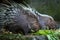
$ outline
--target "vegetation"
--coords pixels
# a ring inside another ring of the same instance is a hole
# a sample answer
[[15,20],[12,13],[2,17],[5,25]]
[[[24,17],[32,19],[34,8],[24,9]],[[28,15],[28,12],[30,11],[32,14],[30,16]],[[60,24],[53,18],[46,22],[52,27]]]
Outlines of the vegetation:
[[48,40],[60,40],[59,38],[60,34],[60,30],[40,30],[34,34],[39,35],[43,35],[47,36]]
[[[31,33],[31,35],[36,35],[40,36],[43,35],[47,37],[48,39],[49,40],[60,40],[60,30],[40,30],[34,33]],[[32,39],[29,35],[29,38],[25,37],[24,36],[24,35],[19,34],[21,33],[17,34],[14,34],[10,32],[11,33],[4,32],[6,33],[0,34],[0,40],[31,40]]]

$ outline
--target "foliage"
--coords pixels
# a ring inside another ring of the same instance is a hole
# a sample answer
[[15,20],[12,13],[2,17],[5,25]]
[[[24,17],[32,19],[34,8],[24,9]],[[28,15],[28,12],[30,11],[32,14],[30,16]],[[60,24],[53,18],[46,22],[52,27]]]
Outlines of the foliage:
[[35,33],[33,34],[38,35],[43,35],[47,36],[48,40],[60,40],[59,38],[60,34],[60,30],[40,30]]
[[0,34],[0,40],[16,40],[21,39],[21,34]]
[[[34,33],[31,33],[32,37],[34,35],[40,36],[38,35],[42,35],[47,36],[48,40],[60,40],[60,30],[40,30]],[[14,34],[10,32],[9,33],[5,32],[5,33],[0,34],[0,40],[33,40],[29,37],[22,37],[25,35],[19,34],[21,33],[15,34]]]

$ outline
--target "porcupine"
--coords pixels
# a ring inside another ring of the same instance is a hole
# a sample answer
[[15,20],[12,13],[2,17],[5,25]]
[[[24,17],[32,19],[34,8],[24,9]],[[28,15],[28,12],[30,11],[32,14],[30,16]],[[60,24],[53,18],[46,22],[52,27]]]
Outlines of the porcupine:
[[28,11],[31,13],[29,13],[25,10],[23,9],[22,5],[14,2],[15,3],[11,3],[11,5],[3,4],[0,5],[0,11],[1,9],[0,16],[0,25],[2,28],[6,28],[4,29],[11,31],[9,32],[18,33],[21,31],[24,33],[22,34],[29,34],[27,33],[31,31],[31,29],[35,31],[39,30],[39,24],[37,19],[35,15],[33,15],[33,12]]

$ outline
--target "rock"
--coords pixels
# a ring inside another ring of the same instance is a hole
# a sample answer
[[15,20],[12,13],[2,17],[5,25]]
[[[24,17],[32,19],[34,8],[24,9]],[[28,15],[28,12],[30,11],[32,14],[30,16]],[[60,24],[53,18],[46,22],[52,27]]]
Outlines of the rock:
[[32,35],[34,36],[23,36],[27,39],[25,40],[47,40],[49,39],[45,36],[44,35],[36,36]]

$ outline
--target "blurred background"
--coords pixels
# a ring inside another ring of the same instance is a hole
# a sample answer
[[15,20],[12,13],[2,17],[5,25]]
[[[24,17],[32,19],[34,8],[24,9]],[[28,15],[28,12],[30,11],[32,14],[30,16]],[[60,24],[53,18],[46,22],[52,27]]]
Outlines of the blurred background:
[[31,7],[36,9],[36,10],[42,14],[47,14],[51,16],[57,21],[59,22],[60,20],[60,0],[25,0]]

